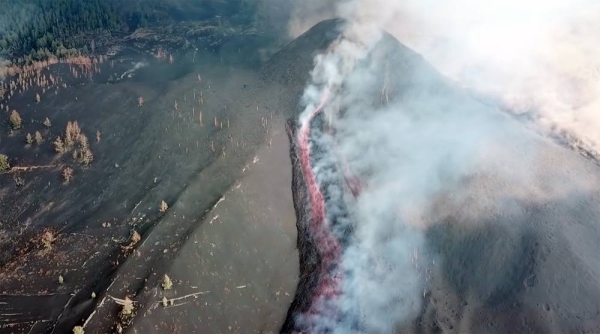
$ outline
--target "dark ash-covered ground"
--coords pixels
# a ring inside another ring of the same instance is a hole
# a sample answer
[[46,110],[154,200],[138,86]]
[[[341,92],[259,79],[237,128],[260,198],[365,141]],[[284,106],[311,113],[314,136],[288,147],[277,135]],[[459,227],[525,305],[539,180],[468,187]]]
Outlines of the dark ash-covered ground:
[[[256,71],[273,39],[265,35],[247,34],[225,38],[219,44],[176,50],[167,42],[163,49],[173,53],[174,63],[159,61],[141,49],[124,45],[119,53],[100,66],[102,72],[90,80],[69,78],[67,65],[52,66],[54,77],[61,73],[69,87],[45,92],[40,103],[35,103],[33,90],[15,94],[8,104],[22,114],[24,128],[10,135],[7,127],[0,137],[1,152],[8,155],[12,166],[46,166],[40,169],[16,170],[1,174],[0,233],[0,302],[0,325],[6,332],[70,332],[75,325],[85,325],[86,333],[116,331],[118,306],[111,297],[134,299],[137,315],[131,329],[152,325],[170,332],[188,332],[194,328],[193,321],[178,314],[193,311],[198,333],[212,326],[214,331],[251,329],[243,320],[249,319],[257,330],[276,331],[293,293],[297,268],[294,249],[295,233],[288,168],[278,168],[289,163],[283,126],[291,109],[279,95],[279,88],[259,78]],[[55,155],[50,142],[63,131],[67,122],[77,120],[90,140],[95,159],[88,168],[74,163],[70,155]],[[25,146],[25,134],[39,130],[46,139],[41,145]],[[64,185],[60,171],[67,165],[75,169],[74,180]],[[175,287],[165,293],[160,287],[164,273],[171,275]],[[172,308],[152,310],[164,296],[177,301]],[[43,245],[42,235],[50,230],[56,237],[49,249]],[[127,249],[134,231],[141,235],[141,241]],[[170,208],[163,216],[158,208],[163,199]],[[41,123],[48,116],[54,124],[47,131]],[[14,175],[24,180],[24,186],[15,187]],[[101,131],[101,141],[95,142],[95,131]],[[145,99],[144,106],[137,106],[140,95]],[[63,276],[64,284],[58,285],[58,276]],[[3,111],[3,123],[10,113]],[[240,309],[237,317],[231,308]],[[196,309],[205,308],[204,316]]]

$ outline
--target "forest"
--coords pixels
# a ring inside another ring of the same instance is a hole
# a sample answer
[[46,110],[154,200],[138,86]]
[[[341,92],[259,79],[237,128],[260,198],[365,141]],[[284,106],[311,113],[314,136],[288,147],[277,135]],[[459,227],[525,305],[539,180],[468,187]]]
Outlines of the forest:
[[0,15],[0,57],[19,63],[23,63],[45,59],[51,56],[63,57],[74,54],[93,52],[93,46],[79,36],[96,32],[106,32],[115,35],[131,32],[138,28],[184,20],[192,20],[213,19],[217,16],[228,17],[233,16],[246,17],[252,10],[251,1],[152,0],[3,0]]

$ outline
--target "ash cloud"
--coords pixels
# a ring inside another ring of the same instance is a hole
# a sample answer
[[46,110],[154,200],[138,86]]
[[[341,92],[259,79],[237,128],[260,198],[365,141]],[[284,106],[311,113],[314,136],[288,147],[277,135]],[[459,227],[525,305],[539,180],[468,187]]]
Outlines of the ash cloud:
[[[360,14],[364,16],[375,15],[379,16],[374,24],[385,29],[405,44],[422,55],[442,73],[466,87],[501,104],[509,112],[523,117],[540,133],[565,139],[575,148],[586,150],[597,157],[600,152],[600,41],[600,3],[593,0],[525,0],[494,0],[490,1],[462,0],[441,1],[431,0],[386,1],[335,0],[290,2],[288,29],[290,36],[296,37],[322,19]],[[348,8],[360,9],[349,15]]]
[[[452,1],[448,3],[406,1],[400,2],[354,0],[335,3],[331,15],[348,20],[341,36],[324,54],[316,57],[312,78],[303,96],[304,111],[299,118],[304,123],[326,93],[331,96],[324,111],[335,135],[324,134],[323,140],[337,153],[330,158],[345,161],[365,185],[352,211],[354,219],[354,239],[343,255],[342,262],[346,274],[342,296],[336,301],[337,307],[354,316],[333,325],[328,317],[316,318],[315,331],[386,333],[412,321],[419,314],[436,256],[427,246],[425,231],[456,211],[470,224],[479,224],[494,215],[509,217],[501,223],[516,236],[527,227],[511,223],[526,215],[526,207],[594,191],[585,178],[564,178],[564,168],[542,167],[555,152],[544,147],[547,143],[504,114],[469,97],[465,91],[440,87],[433,89],[429,85],[442,80],[430,68],[393,67],[377,72],[376,46],[387,38],[379,28],[385,28],[422,54],[440,71],[467,87],[501,100],[513,113],[530,113],[536,129],[549,134],[567,134],[594,149],[596,130],[592,112],[585,118],[587,108],[593,106],[595,97],[586,95],[595,88],[598,79],[571,70],[576,62],[585,67],[594,61],[595,45],[580,49],[574,35],[587,36],[589,27],[584,19],[579,21],[585,28],[575,31],[563,28],[564,35],[556,35],[549,26],[566,28],[590,2],[582,1],[573,6],[555,1],[540,13],[542,18],[527,22],[532,27],[523,27],[532,8],[526,3],[516,11],[504,11],[497,5],[488,6],[470,1]],[[388,98],[381,76],[406,77],[412,84],[410,93]],[[321,11],[318,16],[300,15],[290,24],[293,34],[302,21],[308,26],[325,15]],[[320,183],[337,176],[321,173],[333,161],[323,161],[313,169]],[[580,83],[571,87],[572,96],[565,95],[564,75]],[[550,51],[569,47],[574,53],[561,54]],[[560,9],[566,16],[551,19]],[[550,45],[561,36],[567,42]],[[571,62],[564,64],[566,54]]]

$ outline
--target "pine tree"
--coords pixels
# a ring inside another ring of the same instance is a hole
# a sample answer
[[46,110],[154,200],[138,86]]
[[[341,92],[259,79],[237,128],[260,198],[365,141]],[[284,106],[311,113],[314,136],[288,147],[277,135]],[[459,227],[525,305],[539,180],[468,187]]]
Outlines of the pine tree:
[[8,156],[3,154],[0,154],[0,171],[4,171],[10,169],[10,165],[8,161]]
[[160,205],[159,212],[164,214],[168,210],[168,206],[166,202],[163,200]]
[[72,180],[74,171],[73,170],[73,169],[69,167],[65,167],[67,168],[63,169],[62,174],[64,181],[68,183],[69,182]]
[[39,145],[43,142],[43,138],[40,132],[38,131],[36,131],[34,137],[34,139],[37,145]]
[[14,130],[20,129],[22,126],[22,120],[19,114],[16,110],[13,110],[11,114],[10,119],[11,128]]
[[85,147],[81,150],[80,157],[80,162],[86,165],[90,165],[93,160],[93,154],[89,148],[90,147]]
[[58,137],[57,137],[53,143],[55,151],[58,153],[63,153],[65,152],[65,148],[64,143],[60,136]]

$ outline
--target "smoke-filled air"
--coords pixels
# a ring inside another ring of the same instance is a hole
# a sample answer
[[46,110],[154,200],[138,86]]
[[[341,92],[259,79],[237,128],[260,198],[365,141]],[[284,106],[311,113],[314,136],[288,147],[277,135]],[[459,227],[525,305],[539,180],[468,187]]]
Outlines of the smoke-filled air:
[[[553,169],[549,151],[539,143],[555,141],[590,155],[598,155],[600,142],[600,6],[591,1],[350,1],[295,4],[289,26],[291,35],[296,37],[322,19],[333,16],[344,19],[339,38],[324,52],[315,57],[315,67],[303,96],[304,111],[300,116],[300,136],[321,113],[325,130],[314,138],[310,148],[327,147],[332,154],[313,159],[312,172],[325,193],[326,210],[334,215],[337,209],[332,203],[341,191],[331,188],[340,178],[359,180],[359,189],[348,205],[351,218],[343,221],[329,217],[324,221],[338,238],[351,229],[353,234],[338,256],[322,255],[332,261],[326,284],[337,284],[332,293],[320,294],[309,312],[299,316],[301,327],[310,332],[350,332],[391,333],[397,326],[413,322],[424,306],[422,301],[429,294],[431,274],[453,260],[440,258],[425,234],[450,217],[462,217],[461,225],[476,227],[484,222],[495,221],[496,227],[515,237],[532,227],[521,223],[529,209],[551,201],[561,201],[573,194],[592,192],[584,178],[563,179],[569,164]],[[436,69],[460,85],[460,93],[432,85],[440,78],[427,66],[412,69],[383,65],[375,47],[388,39],[382,28],[418,52]],[[399,96],[388,96],[390,77],[417,83]],[[489,286],[493,286],[503,279],[487,277]],[[343,171],[332,172],[331,164]]]
[[[466,0],[434,1],[410,1],[349,1],[350,6],[362,6],[360,14],[378,18],[372,24],[385,29],[405,44],[421,54],[442,73],[464,86],[499,102],[511,113],[526,117],[537,130],[546,134],[567,137],[569,144],[596,156],[600,147],[600,119],[598,115],[600,84],[600,4],[591,0],[570,0],[482,1]],[[324,18],[338,17],[342,14],[333,10],[340,1],[319,1],[318,5],[305,2],[295,5],[289,25],[290,36],[297,36]]]

